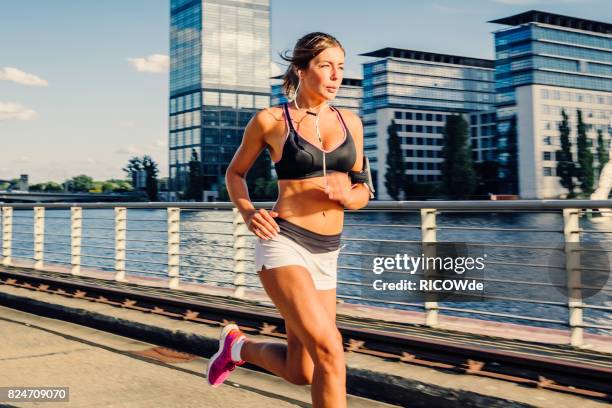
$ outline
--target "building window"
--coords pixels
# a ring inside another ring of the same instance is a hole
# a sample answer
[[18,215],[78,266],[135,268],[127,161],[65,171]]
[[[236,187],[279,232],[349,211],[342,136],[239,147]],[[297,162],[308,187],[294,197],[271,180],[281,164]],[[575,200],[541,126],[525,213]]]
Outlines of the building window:
[[219,115],[217,111],[204,111],[203,114],[203,124],[206,125],[210,125],[215,126],[219,124]]
[[414,137],[407,137],[406,139],[406,143],[409,144],[414,144]]
[[433,114],[428,114],[430,113],[426,114],[426,120],[429,121],[433,121]]
[[220,104],[222,106],[236,108],[236,94],[232,93],[221,93]]
[[422,113],[416,113],[416,120],[422,120],[423,118],[423,117]]
[[416,125],[416,132],[418,133],[422,133],[423,131],[423,126],[421,125]]
[[213,106],[218,106],[219,104],[219,93],[217,92],[210,92],[206,91],[203,93],[204,105]]
[[395,111],[395,119],[402,119],[402,115],[403,116],[401,111]]
[[477,123],[477,117],[476,115],[472,115],[470,118],[470,124],[472,125],[476,125]]
[[413,115],[412,112],[405,112],[405,119],[411,120],[413,119]]
[[543,171],[544,176],[553,176],[553,172],[551,167],[545,167],[544,166]]
[[409,132],[413,132],[413,125],[406,125],[406,131]]
[[436,114],[436,121],[440,122],[443,121],[443,115],[439,114]]

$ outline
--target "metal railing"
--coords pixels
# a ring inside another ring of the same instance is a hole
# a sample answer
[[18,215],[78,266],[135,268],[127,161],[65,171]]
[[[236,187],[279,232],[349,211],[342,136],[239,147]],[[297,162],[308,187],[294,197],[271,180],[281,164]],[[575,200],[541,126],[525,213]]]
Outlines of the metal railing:
[[[112,270],[116,281],[124,282],[130,273],[167,279],[168,289],[179,289],[181,279],[187,279],[186,269],[191,281],[233,288],[233,296],[240,298],[247,296],[249,289],[261,289],[253,263],[253,236],[232,203],[53,203],[49,204],[2,204],[2,266],[15,266],[14,258],[29,258],[33,269],[43,270],[50,264],[67,264],[72,275],[80,275],[82,267]],[[584,329],[612,330],[612,324],[585,324],[583,312],[589,309],[604,313],[609,323],[612,309],[607,301],[600,305],[588,305],[582,298],[582,291],[590,288],[582,283],[581,275],[590,272],[580,264],[581,252],[596,251],[612,254],[612,240],[598,239],[600,250],[586,249],[576,250],[567,244],[580,244],[582,234],[589,234],[599,237],[612,233],[612,217],[608,229],[580,229],[580,218],[612,207],[612,200],[589,201],[581,200],[518,200],[514,201],[478,201],[372,202],[360,212],[389,213],[413,213],[421,222],[384,223],[360,222],[357,214],[355,222],[346,222],[344,227],[385,230],[421,232],[415,239],[399,239],[395,236],[380,238],[343,236],[343,242],[357,246],[341,252],[341,260],[378,256],[367,242],[410,244],[422,244],[425,252],[438,240],[438,232],[464,232],[539,233],[558,234],[564,244],[562,269],[567,273],[567,281],[561,284],[507,278],[481,278],[485,281],[509,285],[560,286],[569,293],[566,302],[506,298],[502,296],[490,296],[491,300],[515,302],[544,307],[563,307],[567,309],[566,319],[521,315],[508,310],[480,310],[461,304],[445,306],[429,296],[421,303],[399,302],[363,297],[353,293],[366,283],[338,275],[339,298],[351,302],[420,308],[425,314],[425,324],[434,328],[438,325],[440,312],[455,312],[470,315],[522,320],[532,324],[541,323],[562,325],[569,328],[571,346],[584,346]],[[521,213],[554,214],[562,217],[562,227],[556,228],[438,225],[437,215],[454,213]],[[485,247],[515,250],[520,248],[557,250],[556,246],[495,242],[485,242]],[[539,263],[500,261],[491,264],[517,266],[536,270],[552,266]],[[338,266],[339,270],[359,274],[368,271],[356,262],[344,262]],[[158,210],[153,218],[140,215],[130,219],[127,213],[135,210]],[[97,210],[113,211],[115,217],[101,216]],[[45,245],[53,247],[69,247],[69,250],[45,250]],[[270,208],[274,203],[257,203],[256,208]],[[45,258],[47,254],[64,256],[66,260]],[[601,290],[608,296],[612,287],[607,283]],[[84,236],[86,231],[101,231],[98,236]],[[141,269],[127,268],[128,264],[144,265]],[[31,257],[14,254],[23,251],[32,253]],[[201,226],[212,226],[213,230],[203,231]],[[84,263],[82,258],[93,259],[93,263]],[[210,260],[207,266],[201,266],[202,260]],[[138,258],[130,258],[127,254],[138,254]],[[93,221],[92,225],[83,225],[85,221]],[[201,213],[210,217],[197,218]],[[154,265],[163,269],[155,272]],[[159,210],[166,210],[161,218]],[[87,253],[87,248],[98,252]],[[55,216],[55,211],[65,216]]]

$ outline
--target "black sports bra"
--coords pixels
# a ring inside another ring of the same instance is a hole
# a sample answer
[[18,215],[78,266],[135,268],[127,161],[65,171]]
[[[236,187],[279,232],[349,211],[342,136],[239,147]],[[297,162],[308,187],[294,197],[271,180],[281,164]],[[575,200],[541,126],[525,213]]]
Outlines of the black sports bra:
[[327,171],[349,172],[355,164],[356,158],[356,148],[352,137],[338,109],[330,106],[337,114],[340,121],[344,129],[345,136],[343,142],[332,150],[324,150],[314,145],[298,134],[293,125],[290,115],[287,102],[283,106],[286,123],[288,130],[283,147],[281,158],[274,163],[278,179],[303,179],[321,176],[323,175],[323,155],[325,152],[326,168]]

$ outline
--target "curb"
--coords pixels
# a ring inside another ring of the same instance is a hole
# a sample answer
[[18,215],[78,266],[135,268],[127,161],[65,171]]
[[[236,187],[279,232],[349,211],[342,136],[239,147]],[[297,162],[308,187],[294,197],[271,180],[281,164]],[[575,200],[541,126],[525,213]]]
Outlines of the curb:
[[[177,331],[132,321],[82,309],[50,303],[0,292],[0,305],[41,316],[62,320],[134,339],[167,347],[184,352],[208,358],[216,352],[218,345],[218,339],[177,330]],[[435,407],[497,407],[521,408],[534,406],[525,403],[484,395],[469,391],[447,388],[402,377],[365,369],[347,366],[347,392],[353,395],[392,404],[416,408]],[[258,367],[247,364],[247,368],[263,371]]]

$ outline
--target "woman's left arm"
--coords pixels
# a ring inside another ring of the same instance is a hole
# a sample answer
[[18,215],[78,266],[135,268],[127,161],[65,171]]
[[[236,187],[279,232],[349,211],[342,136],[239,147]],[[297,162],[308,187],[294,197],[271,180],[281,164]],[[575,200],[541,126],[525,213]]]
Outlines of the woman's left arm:
[[[361,120],[357,115],[350,111],[346,110],[342,112],[346,122],[346,124],[350,131],[354,141],[357,154],[357,159],[355,164],[351,171],[359,172],[363,170],[364,141],[363,140],[363,126]],[[365,183],[358,183],[352,185],[349,193],[342,204],[347,209],[355,210],[363,208],[368,204],[370,197],[370,192]]]

